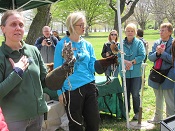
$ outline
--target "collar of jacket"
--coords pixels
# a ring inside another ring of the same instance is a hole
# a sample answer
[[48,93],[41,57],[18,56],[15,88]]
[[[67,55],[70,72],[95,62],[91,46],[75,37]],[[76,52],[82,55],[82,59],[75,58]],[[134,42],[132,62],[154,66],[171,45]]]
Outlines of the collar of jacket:
[[2,50],[2,51],[7,58],[11,58],[14,59],[20,57],[22,56],[20,55],[24,55],[24,51],[26,47],[25,46],[25,42],[23,41],[21,41],[22,45],[21,49],[18,50],[20,51],[14,50],[12,50],[9,46],[4,43],[6,42],[2,42],[2,48],[1,46]]
[[126,36],[123,42],[124,44],[131,45],[135,39],[135,36],[133,39],[131,43],[128,43],[127,37]]

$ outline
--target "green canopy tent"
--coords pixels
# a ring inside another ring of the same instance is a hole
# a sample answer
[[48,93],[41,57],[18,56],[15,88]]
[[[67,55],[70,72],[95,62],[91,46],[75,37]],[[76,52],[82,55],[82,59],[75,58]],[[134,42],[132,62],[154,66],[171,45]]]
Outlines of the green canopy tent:
[[23,10],[27,10],[39,7],[40,6],[46,5],[47,4],[51,4],[59,0],[0,0],[0,12],[3,12],[10,9],[14,10],[14,9],[18,10],[22,9]]

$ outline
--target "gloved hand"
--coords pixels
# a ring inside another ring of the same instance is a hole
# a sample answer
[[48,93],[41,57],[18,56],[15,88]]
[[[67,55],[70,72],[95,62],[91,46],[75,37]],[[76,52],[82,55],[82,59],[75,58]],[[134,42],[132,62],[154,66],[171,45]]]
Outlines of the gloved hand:
[[109,56],[109,57],[98,60],[96,60],[94,65],[95,69],[95,71],[99,74],[105,73],[104,72],[108,69],[106,68],[112,64],[114,64],[118,65],[118,57],[115,55],[111,55],[113,56]]
[[46,64],[48,71],[48,73],[52,71],[53,69],[54,63],[52,62],[53,63],[48,63]]
[[63,65],[56,68],[47,74],[45,79],[45,83],[47,87],[48,88],[52,90],[57,90],[61,89],[64,82],[67,77],[73,73],[73,69],[74,61],[72,61],[68,63],[67,62],[63,63]]
[[116,42],[114,41],[112,41],[110,47],[111,50],[113,54],[117,54],[118,52],[118,46]]
[[60,66],[50,72],[46,75],[45,82],[47,87],[52,90],[56,90],[61,89],[64,82],[67,77],[73,73],[73,70],[74,64],[76,60],[76,57],[75,59],[72,47],[72,43],[71,42],[67,43],[65,41],[64,46],[62,52],[62,56],[65,60],[65,62]]

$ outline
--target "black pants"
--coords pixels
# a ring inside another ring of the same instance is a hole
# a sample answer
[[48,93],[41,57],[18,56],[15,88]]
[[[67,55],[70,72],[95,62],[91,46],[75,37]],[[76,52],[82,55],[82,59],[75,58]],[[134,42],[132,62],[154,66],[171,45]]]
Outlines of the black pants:
[[[66,91],[66,94],[65,92],[67,102],[66,107],[66,111],[68,116],[69,122],[69,130],[72,131],[83,131],[85,127],[85,131],[98,131],[99,129],[100,116],[99,114],[97,96],[97,91],[93,81],[92,83],[89,83],[73,91]],[[70,98],[70,102],[69,100]]]

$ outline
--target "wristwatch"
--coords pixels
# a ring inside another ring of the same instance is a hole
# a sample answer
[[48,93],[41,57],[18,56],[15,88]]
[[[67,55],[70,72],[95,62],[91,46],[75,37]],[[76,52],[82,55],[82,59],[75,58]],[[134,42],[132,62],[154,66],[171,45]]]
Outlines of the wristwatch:
[[134,64],[134,60],[132,60],[132,64]]

